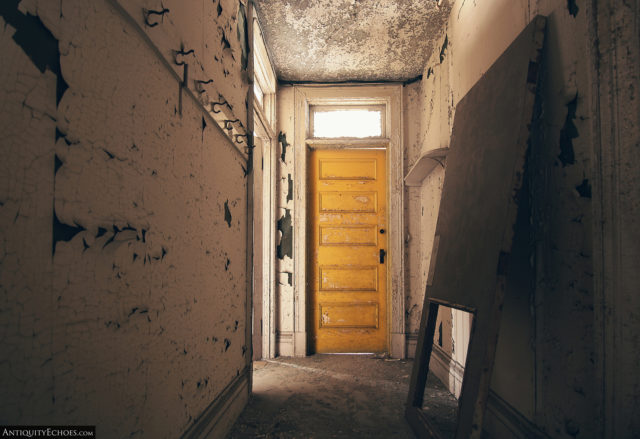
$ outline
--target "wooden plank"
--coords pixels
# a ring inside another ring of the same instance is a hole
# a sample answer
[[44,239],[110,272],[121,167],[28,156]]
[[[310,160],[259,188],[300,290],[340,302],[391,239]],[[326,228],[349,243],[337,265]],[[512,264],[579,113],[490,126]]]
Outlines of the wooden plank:
[[[497,342],[498,328],[517,208],[517,193],[521,184],[531,121],[546,19],[538,15],[526,28],[457,105],[436,231],[438,250],[432,257],[434,265],[427,287],[407,408],[421,409],[438,305],[446,305],[475,313],[461,394],[456,438],[480,438]],[[414,417],[412,425],[419,437],[431,437],[432,431],[421,426]]]

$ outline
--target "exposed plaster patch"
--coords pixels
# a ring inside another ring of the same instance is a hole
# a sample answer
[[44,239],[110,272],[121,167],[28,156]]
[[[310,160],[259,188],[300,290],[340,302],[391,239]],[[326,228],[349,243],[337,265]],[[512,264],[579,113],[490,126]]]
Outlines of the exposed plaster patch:
[[445,35],[445,38],[443,44],[442,44],[439,56],[440,62],[441,63],[443,62],[446,56],[446,54],[448,46],[448,35]]
[[576,0],[567,0],[567,5],[570,16],[571,15],[575,18],[577,15],[579,11],[579,7],[577,5]]
[[55,208],[53,212],[52,235],[52,254],[55,256],[56,246],[59,241],[68,242],[79,233],[86,230],[85,228],[80,225],[76,224],[73,226],[63,223],[59,220],[55,210]]
[[58,171],[63,164],[63,163],[60,159],[57,154],[54,154],[54,175],[57,174]]
[[287,177],[288,185],[288,190],[286,199],[288,201],[286,202],[294,200],[293,199],[293,193],[294,191],[293,186],[293,182],[292,175],[289,173]]
[[227,222],[229,228],[230,227],[231,227],[232,216],[228,205],[228,200],[226,200],[224,204],[224,221]]
[[576,189],[580,196],[584,198],[591,198],[592,196],[592,189],[588,179],[583,179],[582,183],[580,185],[576,186]]
[[292,253],[293,236],[292,219],[290,209],[285,209],[285,215],[278,219],[277,228],[281,232],[280,241],[277,247],[277,255],[279,259],[284,259],[285,255],[292,259],[293,254]]
[[0,4],[0,15],[4,18],[5,22],[16,29],[13,39],[24,51],[38,69],[43,73],[47,68],[56,75],[57,79],[56,96],[56,104],[58,104],[68,86],[62,75],[60,64],[60,53],[58,45],[58,41],[49,30],[44,25],[39,17],[29,14],[24,15],[18,9],[19,0],[3,0]]
[[287,142],[286,137],[285,133],[280,132],[278,135],[278,140],[281,145],[281,149],[282,151],[280,156],[283,163],[285,163],[286,159],[286,148],[291,145]]
[[577,128],[573,122],[576,117],[577,101],[578,97],[577,93],[573,100],[567,104],[567,115],[563,126],[560,132],[559,147],[560,145],[560,153],[558,157],[563,167],[575,164],[575,157],[573,145],[573,139],[577,138],[579,135]]
[[247,26],[245,6],[242,2],[238,2],[238,10],[237,33],[237,37],[241,47],[241,65],[243,70],[246,70],[248,65],[249,44],[248,39],[248,30]]

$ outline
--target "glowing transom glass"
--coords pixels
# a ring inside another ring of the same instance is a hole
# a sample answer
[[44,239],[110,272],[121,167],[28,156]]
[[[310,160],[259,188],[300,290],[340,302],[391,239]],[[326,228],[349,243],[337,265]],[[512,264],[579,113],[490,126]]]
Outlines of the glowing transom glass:
[[315,111],[313,125],[313,137],[329,138],[340,137],[382,137],[381,110],[357,109]]

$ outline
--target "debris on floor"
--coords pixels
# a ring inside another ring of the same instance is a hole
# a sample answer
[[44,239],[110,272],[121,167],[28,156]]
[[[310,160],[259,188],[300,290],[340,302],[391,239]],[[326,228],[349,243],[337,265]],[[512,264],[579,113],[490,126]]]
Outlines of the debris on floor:
[[[301,358],[281,358],[254,362],[253,383],[253,394],[249,403],[229,434],[228,439],[264,438],[269,439],[375,438],[415,438],[404,417],[404,411],[412,365],[412,360],[389,361],[389,357],[372,355],[318,355]],[[452,396],[445,391],[436,393],[434,397],[425,396],[425,402]],[[430,378],[427,392],[436,385],[445,388],[439,383],[432,383]]]

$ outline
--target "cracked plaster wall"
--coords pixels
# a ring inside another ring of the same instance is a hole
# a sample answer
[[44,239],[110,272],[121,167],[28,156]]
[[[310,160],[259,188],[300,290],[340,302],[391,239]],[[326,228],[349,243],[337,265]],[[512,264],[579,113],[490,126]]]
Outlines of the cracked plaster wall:
[[[638,359],[638,302],[631,290],[639,284],[636,272],[626,262],[631,255],[638,260],[638,227],[630,212],[636,212],[640,200],[638,174],[630,171],[631,163],[638,163],[638,99],[637,92],[638,64],[638,5],[623,4],[593,10],[593,2],[556,0],[487,2],[458,0],[453,3],[451,14],[440,43],[444,50],[435,52],[425,67],[422,81],[405,86],[405,163],[408,170],[422,152],[447,145],[457,103],[536,14],[548,15],[548,21],[538,101],[531,129],[531,146],[515,231],[510,270],[491,389],[529,423],[553,438],[594,437],[605,430],[608,437],[629,437],[636,431],[638,382],[630,364]],[[441,191],[445,170],[437,166],[420,188],[406,188],[405,202],[406,252],[406,319],[409,354],[415,345]],[[614,122],[626,128],[612,141],[595,121],[606,119],[595,105],[599,89],[607,91],[598,97],[610,105],[623,105],[621,116],[603,129],[616,130]],[[617,242],[615,236],[602,237],[608,230],[594,222],[594,211],[613,222],[612,230],[637,240],[633,246],[627,238],[618,250],[628,256],[611,256],[606,250]],[[510,437],[514,435],[489,407],[485,427],[494,437]],[[625,187],[597,196],[598,182],[606,187],[608,177]],[[610,272],[619,281],[616,289],[602,291],[602,278]],[[601,271],[602,258],[619,261],[621,271]],[[606,199],[624,197],[619,211],[602,214],[602,205],[615,210],[615,202]],[[606,89],[607,72],[622,82],[618,89]],[[613,153],[630,161],[611,162]],[[606,36],[598,46],[595,31]],[[626,378],[613,379],[606,371]],[[618,320],[606,317],[612,311]],[[607,337],[607,331],[619,331]]]
[[339,82],[344,81],[402,81],[419,76],[424,63],[434,48],[433,30],[441,28],[451,8],[446,0],[440,7],[435,1],[411,0],[380,1],[376,0],[350,0],[338,2],[327,0],[306,0],[302,1],[280,0],[257,0],[258,5],[265,31],[265,37],[273,55],[273,59],[279,79],[289,81]]
[[[179,437],[235,377],[244,372],[246,361],[246,162],[202,106],[208,95],[189,85],[201,102],[180,91],[179,83],[135,29],[133,21],[143,28],[159,52],[168,57],[181,45],[195,49],[197,63],[190,64],[192,78],[214,78],[216,101],[220,92],[233,107],[234,117],[244,121],[246,91],[235,28],[237,2],[231,1],[211,2],[189,3],[163,2],[171,11],[158,26],[144,27],[142,8],[158,8],[160,2],[128,2],[125,6],[132,16],[122,15],[114,1],[85,2],[66,0],[60,2],[23,1],[18,13],[35,15],[59,42],[61,73],[69,87],[56,107],[56,76],[49,68],[42,73],[13,38],[17,30],[1,16],[0,49],[6,61],[0,68],[1,92],[0,129],[2,133],[0,196],[0,336],[3,348],[0,357],[0,421],[4,424],[97,424],[100,437]],[[221,29],[226,30],[230,48],[222,44]]]

